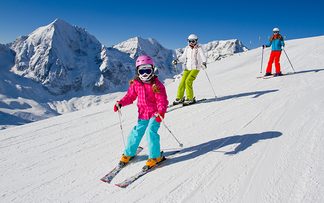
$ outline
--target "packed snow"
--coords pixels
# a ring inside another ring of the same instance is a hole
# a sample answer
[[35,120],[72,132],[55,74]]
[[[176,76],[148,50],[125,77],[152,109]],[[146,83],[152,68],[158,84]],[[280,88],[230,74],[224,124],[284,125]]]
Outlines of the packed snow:
[[[141,142],[144,149],[136,163],[128,166],[109,184],[100,181],[101,177],[111,170],[118,162],[123,150],[123,145],[118,117],[112,110],[115,101],[123,96],[123,92],[117,93],[105,104],[0,131],[0,202],[7,202],[324,202],[324,136],[324,92],[324,46],[324,36],[286,41],[285,49],[297,73],[269,79],[256,79],[260,75],[261,48],[240,53],[208,65],[207,73],[219,99],[214,98],[211,88],[204,72],[200,73],[194,85],[196,98],[208,98],[205,102],[182,108],[174,107],[166,114],[165,122],[170,129],[184,145],[182,151],[159,168],[142,177],[127,188],[123,189],[114,185],[140,170],[147,158],[147,144],[145,139]],[[126,135],[136,123],[137,117],[136,104],[122,108],[123,128]],[[160,131],[162,148],[166,153],[179,149],[178,144],[165,128],[161,125]],[[179,81],[169,81],[165,83],[170,102],[174,99]],[[281,58],[282,72],[293,72],[286,57],[283,53]],[[264,54],[264,69],[270,52],[268,48]]]

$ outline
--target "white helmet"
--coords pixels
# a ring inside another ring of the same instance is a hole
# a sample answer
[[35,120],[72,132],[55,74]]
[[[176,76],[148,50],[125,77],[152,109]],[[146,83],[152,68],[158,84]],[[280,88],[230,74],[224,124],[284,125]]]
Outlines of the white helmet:
[[191,34],[188,36],[188,40],[198,40],[198,39],[197,35],[193,34]]
[[277,28],[273,28],[273,32],[279,32],[280,31],[279,28],[275,27]]

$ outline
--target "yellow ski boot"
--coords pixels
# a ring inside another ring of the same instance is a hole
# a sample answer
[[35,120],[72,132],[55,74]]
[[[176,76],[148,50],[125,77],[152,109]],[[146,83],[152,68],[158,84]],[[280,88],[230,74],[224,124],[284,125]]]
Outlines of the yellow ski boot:
[[128,162],[134,157],[130,156],[127,156],[123,154],[122,155],[122,156],[119,163],[119,166],[126,166],[124,165],[128,164]]
[[159,163],[165,160],[166,158],[163,156],[156,158],[149,158],[146,163],[146,164],[143,168],[143,170],[147,170],[152,168],[154,167]]

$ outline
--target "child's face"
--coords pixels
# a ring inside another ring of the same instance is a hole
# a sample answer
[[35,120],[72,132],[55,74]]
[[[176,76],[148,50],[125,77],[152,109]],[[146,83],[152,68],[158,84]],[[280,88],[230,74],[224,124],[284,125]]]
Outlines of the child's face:
[[151,64],[147,64],[139,66],[137,72],[139,77],[143,82],[147,82],[152,78],[153,74],[153,68]]

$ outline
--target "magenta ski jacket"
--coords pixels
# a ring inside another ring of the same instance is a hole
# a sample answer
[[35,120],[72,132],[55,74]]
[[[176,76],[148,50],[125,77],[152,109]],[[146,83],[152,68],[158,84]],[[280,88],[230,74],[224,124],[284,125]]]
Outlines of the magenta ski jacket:
[[137,99],[138,112],[139,114],[137,118],[147,120],[153,117],[155,113],[166,113],[168,103],[166,91],[164,85],[159,81],[157,77],[153,78],[151,83],[144,83],[135,79],[130,82],[130,86],[126,94],[118,103],[124,106],[131,104]]

